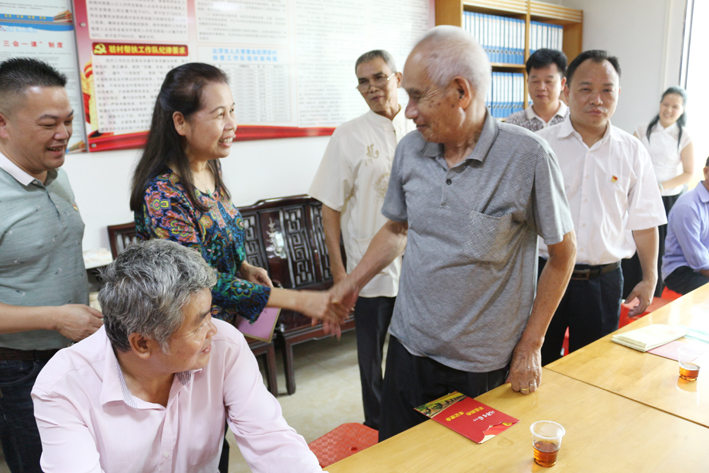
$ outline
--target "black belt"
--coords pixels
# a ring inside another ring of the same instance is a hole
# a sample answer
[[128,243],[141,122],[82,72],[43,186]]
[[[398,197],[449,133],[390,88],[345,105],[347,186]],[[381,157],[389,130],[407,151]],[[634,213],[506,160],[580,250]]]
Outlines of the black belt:
[[619,260],[618,262],[601,265],[594,265],[579,264],[575,265],[571,278],[571,280],[586,280],[593,279],[610,272],[620,267],[621,264]]
[[59,351],[59,349],[43,350],[19,350],[0,347],[0,360],[5,361],[47,361],[55,354]]

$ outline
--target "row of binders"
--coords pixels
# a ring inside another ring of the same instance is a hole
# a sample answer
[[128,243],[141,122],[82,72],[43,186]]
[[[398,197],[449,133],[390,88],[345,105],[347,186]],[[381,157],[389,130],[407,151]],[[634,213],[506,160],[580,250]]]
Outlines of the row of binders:
[[[524,64],[525,36],[525,20],[465,11],[464,12],[463,28],[476,38],[488,55],[490,63],[515,64]],[[562,50],[563,42],[563,26],[532,21],[530,25],[530,55],[539,49],[544,48]]]
[[496,118],[504,118],[512,113],[523,110],[524,90],[524,75],[520,73],[492,72],[492,76],[491,89],[487,97],[486,104],[492,116]]
[[563,26],[532,21],[530,27],[530,55],[533,54],[536,50],[544,48],[555,49],[561,51],[563,47]]
[[524,64],[525,34],[525,21],[517,19],[464,11],[464,29],[470,33],[480,44],[486,52],[491,63]]

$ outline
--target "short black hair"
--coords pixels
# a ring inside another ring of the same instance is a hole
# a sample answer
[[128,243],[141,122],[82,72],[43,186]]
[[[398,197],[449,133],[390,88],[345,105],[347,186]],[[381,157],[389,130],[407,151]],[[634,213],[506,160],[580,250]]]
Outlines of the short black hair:
[[12,58],[0,63],[0,105],[5,113],[9,113],[8,108],[13,108],[12,99],[24,93],[27,88],[32,87],[65,87],[67,82],[66,76],[47,63],[36,59],[23,57]]
[[614,56],[610,56],[606,50],[587,50],[578,55],[570,64],[566,72],[567,85],[570,85],[572,80],[573,75],[580,64],[589,59],[597,63],[602,63],[604,60],[609,62],[613,67],[618,75],[619,79],[621,76],[621,71],[618,58]]
[[705,167],[709,167],[709,157],[708,157],[706,162]]
[[561,51],[553,49],[542,48],[534,52],[529,58],[526,63],[526,70],[529,75],[532,69],[539,69],[547,67],[552,64],[556,65],[559,72],[562,77],[565,75],[567,66],[567,56]]

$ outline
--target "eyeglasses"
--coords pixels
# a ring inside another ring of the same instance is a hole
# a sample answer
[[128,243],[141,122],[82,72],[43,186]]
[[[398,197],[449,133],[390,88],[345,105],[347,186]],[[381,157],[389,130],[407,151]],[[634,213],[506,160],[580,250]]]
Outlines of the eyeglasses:
[[370,82],[366,81],[359,83],[355,88],[360,92],[365,92],[369,90],[370,86],[373,86],[377,88],[381,88],[385,86],[390,79],[397,73],[395,72],[387,77],[383,77],[377,78]]

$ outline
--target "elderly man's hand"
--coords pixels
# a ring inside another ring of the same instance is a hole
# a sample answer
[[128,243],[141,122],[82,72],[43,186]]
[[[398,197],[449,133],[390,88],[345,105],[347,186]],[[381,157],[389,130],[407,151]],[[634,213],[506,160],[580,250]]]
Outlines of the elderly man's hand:
[[299,308],[299,312],[313,319],[321,320],[331,322],[339,325],[340,321],[347,317],[349,312],[343,307],[331,304],[331,292],[303,291],[298,291],[300,295],[301,301]]
[[627,303],[632,303],[636,298],[639,303],[630,309],[628,315],[631,317],[637,316],[643,313],[652,301],[655,289],[655,285],[650,281],[643,280],[635,286],[632,292],[628,296],[626,300]]
[[345,317],[353,311],[358,297],[359,290],[352,279],[348,277],[336,283],[330,290],[331,298],[329,309],[331,313],[338,314],[345,313]]
[[[336,336],[337,340],[340,340],[341,336],[341,324],[337,322],[331,322],[327,320],[322,320],[322,327],[325,334],[332,336]],[[313,319],[311,321],[311,325],[314,326],[317,324],[317,320]]]
[[101,312],[88,306],[79,304],[69,304],[57,307],[52,311],[53,317],[54,329],[66,337],[74,341],[79,341],[89,336],[98,330],[103,325],[103,316]]
[[511,383],[512,390],[526,395],[535,391],[541,385],[541,348],[534,346],[526,346],[518,343],[513,353],[510,369],[510,373],[505,383]]

